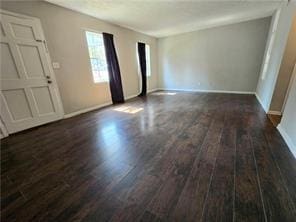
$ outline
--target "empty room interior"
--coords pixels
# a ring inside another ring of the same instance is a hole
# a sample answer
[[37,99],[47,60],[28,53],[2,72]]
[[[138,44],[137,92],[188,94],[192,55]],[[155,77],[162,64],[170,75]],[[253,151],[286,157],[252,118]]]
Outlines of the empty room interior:
[[296,222],[296,1],[292,0],[167,1],[161,0],[127,1],[91,0],[54,0],[16,1],[0,0],[1,67],[0,86],[1,190],[1,221],[63,222],[140,221],[144,222],[169,221],[189,222],[194,221],[235,221]]

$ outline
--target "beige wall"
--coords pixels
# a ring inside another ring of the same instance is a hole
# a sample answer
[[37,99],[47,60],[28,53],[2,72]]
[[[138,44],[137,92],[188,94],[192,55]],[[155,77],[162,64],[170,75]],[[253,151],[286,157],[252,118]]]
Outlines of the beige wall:
[[120,66],[122,78],[124,94],[125,98],[139,94],[139,81],[137,60],[136,47],[136,42],[141,41],[150,44],[151,50],[151,57],[152,75],[148,80],[148,89],[153,89],[157,87],[157,39],[152,37],[130,30],[111,24],[89,16],[85,15],[57,6],[44,2],[11,2],[1,2],[1,8],[7,10],[14,12],[36,17],[40,19],[42,24],[52,61],[59,62],[61,67],[55,70],[55,73],[64,108],[66,114],[106,103],[111,101],[109,85],[105,83],[94,83],[92,78],[85,36],[85,29],[95,30],[101,32],[106,32],[114,34],[115,44]]
[[250,21],[197,31],[178,35],[160,39],[158,47],[159,49],[159,83],[160,87],[167,89],[196,90],[211,90],[236,91],[255,92],[262,62],[270,21],[270,17],[267,18],[259,19]]
[[281,112],[290,80],[293,70],[293,68],[296,62],[296,15],[294,15],[293,22],[289,34],[283,57],[281,64],[280,69],[277,80],[271,103],[270,110],[274,111],[278,111]]

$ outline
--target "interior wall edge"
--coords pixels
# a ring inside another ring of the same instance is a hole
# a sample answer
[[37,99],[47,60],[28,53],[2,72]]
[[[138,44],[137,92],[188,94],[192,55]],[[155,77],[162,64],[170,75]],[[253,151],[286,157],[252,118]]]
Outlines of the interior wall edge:
[[272,110],[283,110],[284,108],[285,100],[287,99],[287,95],[289,91],[289,87],[290,87],[293,80],[293,70],[295,66],[296,60],[296,40],[295,42],[296,36],[296,13],[293,17],[293,21],[291,26],[286,44],[277,79],[274,91],[272,97],[270,108]]
[[265,112],[266,114],[268,111],[268,109],[267,108],[261,99],[257,92],[255,92],[255,94],[256,98]]
[[[279,18],[276,27],[274,40],[268,67],[266,73],[267,73],[264,79],[261,78],[262,73],[260,73],[260,77],[258,80],[257,86],[256,93],[261,102],[261,104],[264,108],[266,112],[271,108],[271,102],[276,83],[280,68],[281,63],[283,56],[289,33],[292,22],[293,16],[296,10],[296,2],[290,2],[291,3],[283,5],[279,10],[280,10]],[[273,34],[269,32],[269,35]],[[270,36],[267,37],[270,39]]]

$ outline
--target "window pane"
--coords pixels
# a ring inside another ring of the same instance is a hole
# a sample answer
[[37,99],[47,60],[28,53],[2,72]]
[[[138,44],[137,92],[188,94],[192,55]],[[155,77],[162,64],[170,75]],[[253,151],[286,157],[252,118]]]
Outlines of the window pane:
[[150,46],[146,44],[145,46],[146,58],[146,70],[147,76],[151,76],[151,69],[150,54]]
[[98,71],[99,70],[98,61],[97,59],[90,59],[91,63],[92,70],[94,71]]
[[97,46],[89,46],[89,52],[90,58],[99,58],[99,51]]
[[96,83],[109,81],[108,74],[107,64],[106,60],[105,51],[102,34],[86,31],[86,37],[87,41],[90,60],[91,67],[94,81]]

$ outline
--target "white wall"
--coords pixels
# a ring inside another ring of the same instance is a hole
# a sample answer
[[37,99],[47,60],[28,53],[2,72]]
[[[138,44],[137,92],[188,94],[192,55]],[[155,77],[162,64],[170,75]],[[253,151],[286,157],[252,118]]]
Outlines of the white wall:
[[152,75],[148,80],[148,89],[153,89],[157,87],[157,39],[140,33],[117,26],[86,15],[81,14],[64,8],[41,1],[9,2],[5,1],[1,3],[1,8],[7,10],[14,12],[36,17],[40,19],[45,33],[52,61],[60,62],[61,68],[55,71],[59,89],[64,108],[66,114],[107,103],[111,102],[111,97],[108,83],[94,83],[92,78],[85,36],[85,29],[89,29],[101,32],[106,32],[114,34],[115,44],[120,66],[123,86],[124,96],[127,97],[139,94],[139,81],[137,60],[136,47],[136,43],[139,41],[150,44],[151,51]]
[[173,36],[160,39],[158,47],[159,51],[159,87],[168,89],[205,90],[242,91],[249,92],[255,92],[262,62],[270,21],[270,17],[261,19],[213,28]]
[[289,34],[284,53],[279,72],[277,79],[276,84],[272,98],[270,108],[270,110],[275,111],[281,112],[286,95],[287,91],[289,85],[293,70],[293,68],[296,62],[296,15],[294,15],[294,16],[291,28]]
[[[282,59],[287,39],[292,21],[292,19],[296,6],[296,2],[291,2],[288,4],[284,3],[281,9],[277,26],[275,33],[275,37],[267,70],[265,77],[266,78],[262,78],[262,73],[259,79],[257,88],[256,93],[259,100],[261,104],[266,112],[269,110],[272,97],[274,90]],[[271,32],[268,34],[271,35],[273,33]],[[270,35],[269,37],[270,40]]]
[[285,140],[295,157],[296,159],[296,67],[294,70],[293,76],[294,76],[292,84],[287,101],[283,114],[283,116],[280,124],[278,128]]

